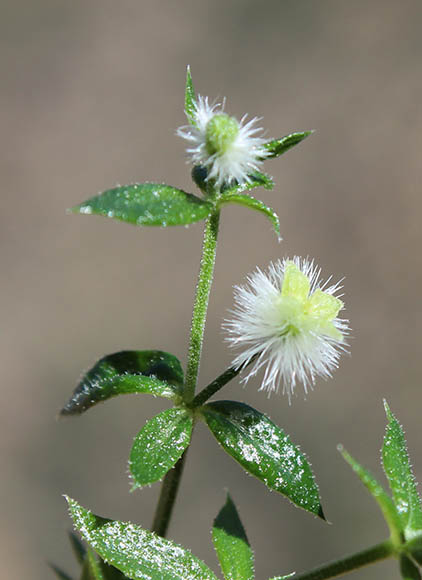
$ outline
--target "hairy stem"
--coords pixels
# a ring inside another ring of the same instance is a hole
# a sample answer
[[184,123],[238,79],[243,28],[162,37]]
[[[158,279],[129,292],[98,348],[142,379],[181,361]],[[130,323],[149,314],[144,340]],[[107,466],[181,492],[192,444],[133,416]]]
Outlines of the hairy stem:
[[207,220],[204,235],[203,248],[192,319],[188,359],[184,392],[184,398],[187,403],[190,403],[194,397],[197,380],[202,349],[204,331],[211,287],[213,278],[219,223],[220,212],[216,211]]
[[192,407],[194,408],[202,405],[212,396],[217,392],[235,377],[258,357],[258,354],[251,358],[248,362],[243,364],[239,367],[230,367],[220,375],[199,393],[195,397],[192,402]]
[[392,541],[388,540],[368,549],[347,557],[322,566],[312,571],[294,576],[294,580],[323,580],[337,577],[353,571],[357,569],[387,558],[394,555],[394,549]]
[[[192,402],[195,392],[199,368],[210,291],[213,279],[220,211],[216,211],[207,219],[205,227],[201,260],[192,319],[187,368],[184,392],[184,399],[186,403]],[[186,450],[173,468],[166,475],[163,481],[152,527],[152,531],[165,538],[171,518],[185,462]]]
[[152,531],[165,538],[168,529],[178,490],[187,452],[187,448],[181,457],[170,471],[166,475],[163,481],[157,506],[152,526]]

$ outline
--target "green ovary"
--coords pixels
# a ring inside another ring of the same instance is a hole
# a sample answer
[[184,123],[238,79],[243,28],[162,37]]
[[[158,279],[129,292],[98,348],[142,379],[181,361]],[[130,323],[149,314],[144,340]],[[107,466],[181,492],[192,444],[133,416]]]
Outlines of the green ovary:
[[340,342],[343,340],[343,336],[333,323],[339,312],[343,307],[343,302],[334,296],[319,289],[310,294],[310,279],[292,262],[287,262],[284,273],[284,277],[278,304],[280,316],[285,323],[281,331],[281,336],[294,336],[304,332],[313,332],[328,336]]
[[206,126],[206,147],[208,155],[224,155],[235,140],[239,131],[239,125],[235,118],[233,118],[223,113],[213,116]]

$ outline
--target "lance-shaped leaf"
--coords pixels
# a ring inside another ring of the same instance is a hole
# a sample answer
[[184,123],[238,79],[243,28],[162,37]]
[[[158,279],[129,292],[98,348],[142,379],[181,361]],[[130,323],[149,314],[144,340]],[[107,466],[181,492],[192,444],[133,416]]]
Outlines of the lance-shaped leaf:
[[222,196],[219,204],[234,203],[239,204],[254,210],[262,213],[269,218],[278,237],[280,240],[280,227],[278,215],[276,213],[273,209],[267,206],[261,201],[252,197],[253,196],[238,194],[230,194]]
[[422,578],[420,572],[418,568],[409,557],[404,554],[400,555],[400,568],[401,576],[403,580],[421,580]]
[[386,402],[384,402],[388,422],[384,439],[382,451],[383,466],[391,488],[395,505],[401,519],[407,536],[409,531],[413,531],[422,530],[422,512],[420,499],[410,464],[403,430],[399,423],[390,410]]
[[196,124],[195,120],[196,102],[196,97],[191,74],[190,67],[188,65],[186,75],[185,98],[185,113],[187,117],[190,124],[195,126]]
[[298,506],[324,519],[317,486],[307,459],[291,441],[287,435],[266,416],[248,405],[232,401],[218,401],[207,404],[201,408],[202,414],[212,433],[225,450],[247,471],[262,481],[271,489],[283,494]]
[[263,187],[268,190],[272,190],[274,187],[274,182],[270,175],[257,171],[256,171],[248,176],[249,181],[245,181],[241,183],[236,183],[232,185],[227,186],[222,192],[224,196],[237,194],[254,189],[258,187]]
[[266,159],[278,157],[310,135],[311,135],[313,131],[306,131],[302,132],[298,132],[292,133],[279,139],[272,140],[262,146],[267,150],[268,154],[265,158]]
[[338,449],[347,463],[348,463],[377,502],[383,514],[385,520],[390,530],[393,541],[397,545],[401,544],[402,527],[399,515],[393,502],[389,496],[375,478],[364,468],[339,444]]
[[163,226],[188,225],[205,219],[213,210],[213,205],[209,202],[176,188],[163,184],[145,183],[118,187],[106,191],[74,207],[70,211],[74,213],[100,215],[140,226]]
[[204,563],[182,547],[168,540],[162,538],[133,524],[110,520],[102,518],[85,509],[72,499],[66,498],[69,504],[70,513],[76,527],[85,539],[99,555],[103,559],[120,570],[131,580],[217,580],[216,576]]
[[177,401],[180,396],[184,377],[180,362],[174,355],[161,351],[151,350],[149,351],[123,351],[106,356],[98,361],[83,377],[70,399],[61,411],[62,415],[80,414],[96,404],[120,394],[145,393],[172,399]]
[[193,421],[191,416],[185,409],[173,408],[162,412],[146,423],[136,437],[130,454],[129,467],[134,480],[133,490],[160,480],[179,459],[189,444],[192,432]]
[[241,521],[236,508],[229,494],[227,495],[227,499],[225,504],[214,521],[212,535],[214,545],[220,564],[223,573],[226,580],[254,580],[254,562],[253,553]]

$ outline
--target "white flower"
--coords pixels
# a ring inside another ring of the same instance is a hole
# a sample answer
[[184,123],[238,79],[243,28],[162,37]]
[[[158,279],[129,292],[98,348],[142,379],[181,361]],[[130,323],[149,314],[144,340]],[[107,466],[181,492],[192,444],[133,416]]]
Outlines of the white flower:
[[344,304],[335,294],[340,290],[339,283],[329,286],[330,278],[321,286],[320,271],[313,262],[295,257],[294,259],[271,263],[267,273],[258,269],[247,278],[248,285],[235,287],[235,309],[230,313],[234,316],[223,325],[229,334],[227,339],[232,346],[245,349],[233,360],[233,365],[238,368],[253,361],[252,369],[243,380],[246,381],[265,366],[265,373],[260,390],[277,391],[281,383],[290,400],[297,382],[302,382],[306,394],[308,386],[312,387],[317,376],[330,377],[333,369],[337,367],[340,352],[345,349],[345,337],[348,333],[348,321],[337,317]]
[[229,184],[235,181],[242,183],[250,181],[249,174],[254,171],[258,170],[264,159],[268,154],[263,146],[265,140],[255,135],[263,130],[255,126],[258,119],[254,118],[247,121],[245,115],[240,122],[224,113],[224,103],[210,105],[207,98],[199,95],[196,102],[196,108],[194,114],[194,124],[179,128],[177,134],[193,144],[187,150],[194,165],[201,165],[206,167],[208,171],[207,180],[215,179],[216,187],[220,187],[224,184]]

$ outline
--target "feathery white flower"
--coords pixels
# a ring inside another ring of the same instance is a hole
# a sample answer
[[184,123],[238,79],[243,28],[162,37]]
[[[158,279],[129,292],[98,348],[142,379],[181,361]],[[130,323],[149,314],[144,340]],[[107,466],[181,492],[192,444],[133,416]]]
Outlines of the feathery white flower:
[[194,116],[194,124],[182,127],[177,130],[177,134],[187,140],[193,145],[187,149],[193,164],[205,166],[208,171],[207,179],[215,179],[217,188],[235,181],[242,183],[250,181],[249,174],[254,171],[258,170],[268,153],[263,146],[265,140],[255,135],[263,131],[255,126],[258,119],[254,117],[248,121],[246,114],[240,122],[224,113],[224,103],[210,105],[207,97],[202,97],[198,94]]
[[278,391],[281,382],[283,392],[291,399],[297,382],[302,382],[306,394],[308,387],[312,387],[317,376],[330,377],[333,369],[337,367],[340,352],[345,350],[345,337],[348,333],[348,321],[337,317],[344,304],[335,294],[340,290],[340,284],[328,285],[331,278],[321,285],[320,270],[312,261],[296,257],[292,259],[271,263],[267,273],[258,269],[247,278],[247,285],[235,287],[235,309],[231,311],[233,317],[222,325],[230,333],[227,339],[232,346],[245,349],[232,361],[236,368],[254,361],[252,368],[243,381],[247,381],[265,366],[264,378],[260,390]]

